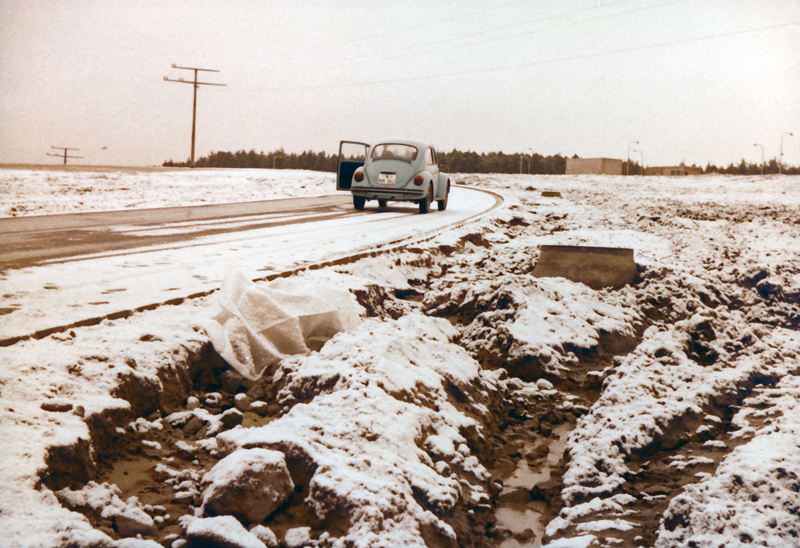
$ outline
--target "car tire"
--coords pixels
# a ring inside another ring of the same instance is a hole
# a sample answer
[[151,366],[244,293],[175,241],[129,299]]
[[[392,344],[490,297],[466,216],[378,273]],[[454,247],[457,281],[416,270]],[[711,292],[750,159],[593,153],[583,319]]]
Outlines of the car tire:
[[433,198],[433,189],[431,184],[428,190],[426,197],[419,201],[419,210],[420,214],[426,214],[430,212]]
[[387,201],[385,200],[378,200],[379,209],[380,208],[385,208],[387,205]]
[[354,195],[353,200],[354,208],[359,211],[364,210],[366,201],[366,198],[364,197]]
[[447,184],[447,186],[444,199],[442,200],[438,200],[437,202],[438,210],[441,211],[445,211],[447,207],[449,198],[450,186],[450,182],[448,179]]

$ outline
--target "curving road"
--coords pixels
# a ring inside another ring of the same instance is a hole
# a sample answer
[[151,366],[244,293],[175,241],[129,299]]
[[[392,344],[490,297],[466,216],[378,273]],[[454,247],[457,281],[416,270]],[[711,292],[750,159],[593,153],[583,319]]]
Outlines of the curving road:
[[495,207],[500,202],[494,195],[471,189],[453,187],[447,211],[420,215],[415,204],[397,203],[379,211],[372,201],[363,212],[353,210],[350,195],[342,195],[240,204],[38,217],[0,220],[0,263],[3,294],[0,298],[0,344],[8,344],[21,337],[45,334],[65,326],[97,323],[100,319],[217,290],[228,268],[237,267],[253,280],[309,265],[329,261],[379,247],[410,242],[467,221]]

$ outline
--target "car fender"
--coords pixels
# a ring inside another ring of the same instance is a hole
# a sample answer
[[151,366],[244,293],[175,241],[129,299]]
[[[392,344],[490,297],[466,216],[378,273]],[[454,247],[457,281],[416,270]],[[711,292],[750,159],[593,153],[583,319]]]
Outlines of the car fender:
[[356,169],[353,174],[353,178],[351,182],[351,186],[352,185],[357,183],[355,179],[356,174],[361,172],[364,176],[364,180],[367,180],[367,176],[364,165]]
[[449,180],[449,176],[445,173],[438,173],[438,186],[436,194],[440,199],[444,199],[447,192]]
[[[433,176],[429,171],[425,170],[418,173],[414,177],[422,175],[423,179],[423,183],[421,187],[425,192],[427,196],[430,188],[433,181]],[[413,184],[413,179],[409,186],[413,188],[420,188],[414,182]]]

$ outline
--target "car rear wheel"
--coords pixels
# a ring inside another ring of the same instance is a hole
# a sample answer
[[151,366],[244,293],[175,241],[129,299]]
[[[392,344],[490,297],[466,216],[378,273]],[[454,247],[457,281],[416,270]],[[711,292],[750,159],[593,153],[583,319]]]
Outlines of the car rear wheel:
[[437,201],[438,211],[442,211],[446,210],[449,198],[450,186],[450,182],[448,179],[445,195],[443,200],[439,200]]
[[365,206],[366,198],[364,197],[354,195],[353,197],[353,201],[354,207],[356,210],[363,210]]
[[427,193],[426,197],[419,201],[419,212],[422,214],[426,214],[430,212],[431,208],[432,201],[433,195],[433,190],[432,186],[430,186]]

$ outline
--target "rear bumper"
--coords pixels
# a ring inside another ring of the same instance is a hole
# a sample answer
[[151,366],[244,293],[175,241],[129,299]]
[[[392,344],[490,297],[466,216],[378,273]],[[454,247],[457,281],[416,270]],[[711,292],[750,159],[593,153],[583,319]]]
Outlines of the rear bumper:
[[354,195],[370,199],[395,200],[406,200],[415,201],[425,197],[425,191],[421,189],[417,190],[413,189],[380,188],[360,186],[351,186],[350,190]]

